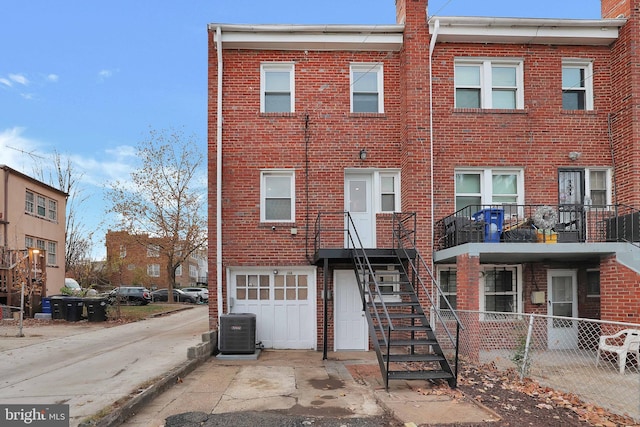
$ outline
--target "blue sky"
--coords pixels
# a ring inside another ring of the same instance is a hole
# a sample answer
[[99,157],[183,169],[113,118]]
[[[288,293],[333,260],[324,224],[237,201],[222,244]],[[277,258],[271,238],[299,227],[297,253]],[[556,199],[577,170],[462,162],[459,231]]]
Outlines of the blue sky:
[[[177,129],[188,135],[196,135],[203,153],[206,149],[207,113],[207,23],[380,24],[395,23],[395,0],[327,0],[312,2],[285,0],[260,1],[256,0],[113,0],[106,2],[86,0],[24,0],[3,3],[0,21],[0,163],[34,176],[34,162],[46,168],[53,151],[71,158],[75,169],[84,176],[81,186],[88,199],[79,213],[88,229],[100,229],[94,241],[94,258],[104,257],[104,232],[114,223],[103,215],[108,207],[102,196],[106,182],[126,178],[136,163],[132,148],[149,134],[149,130]],[[600,0],[525,1],[503,0],[432,0],[429,6],[429,15],[577,18],[596,19],[600,17]]]

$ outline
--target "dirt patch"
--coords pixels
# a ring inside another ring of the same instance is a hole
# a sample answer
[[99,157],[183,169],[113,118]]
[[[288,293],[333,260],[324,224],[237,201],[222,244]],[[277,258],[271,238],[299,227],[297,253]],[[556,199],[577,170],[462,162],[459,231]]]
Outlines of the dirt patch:
[[[455,400],[465,399],[484,406],[499,416],[502,420],[495,422],[488,422],[481,425],[501,427],[546,426],[593,427],[640,427],[634,420],[611,413],[592,404],[583,402],[575,395],[560,392],[540,385],[534,381],[526,378],[522,383],[514,370],[500,371],[491,365],[479,367],[469,366],[462,368],[459,376],[457,389],[453,390],[443,381],[424,382],[424,387],[412,389],[417,393],[432,395],[446,395]],[[346,365],[355,380],[364,384],[383,384],[378,365]],[[437,427],[474,427],[480,424],[421,424],[422,426]]]

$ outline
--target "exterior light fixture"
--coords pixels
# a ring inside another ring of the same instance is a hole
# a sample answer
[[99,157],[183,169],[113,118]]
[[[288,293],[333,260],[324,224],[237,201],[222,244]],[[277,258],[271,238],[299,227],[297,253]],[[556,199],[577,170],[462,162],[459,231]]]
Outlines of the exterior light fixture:
[[367,154],[366,149],[362,148],[359,153],[359,157],[361,161],[362,161],[366,160],[367,156]]

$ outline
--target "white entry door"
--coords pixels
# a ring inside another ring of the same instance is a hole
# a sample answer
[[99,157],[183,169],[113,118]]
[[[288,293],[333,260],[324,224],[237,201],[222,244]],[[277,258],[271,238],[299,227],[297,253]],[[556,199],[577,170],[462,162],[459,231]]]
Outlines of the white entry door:
[[368,350],[368,343],[367,324],[363,309],[362,302],[356,280],[355,272],[351,270],[336,270],[334,274],[334,307],[335,311],[334,316],[334,343],[335,351],[342,350]]
[[[356,246],[359,245],[353,229],[354,225],[361,243],[364,248],[375,248],[375,211],[373,203],[372,188],[373,178],[371,174],[347,174],[345,177],[345,210],[349,212],[354,224],[348,222],[345,228],[351,232]],[[344,246],[351,247],[351,243],[347,241]]]
[[[578,313],[577,308],[577,276],[575,270],[548,270],[548,314],[551,316],[559,316],[576,318]],[[578,326],[577,321],[573,320],[548,318],[548,349],[573,349],[577,348],[578,340]]]

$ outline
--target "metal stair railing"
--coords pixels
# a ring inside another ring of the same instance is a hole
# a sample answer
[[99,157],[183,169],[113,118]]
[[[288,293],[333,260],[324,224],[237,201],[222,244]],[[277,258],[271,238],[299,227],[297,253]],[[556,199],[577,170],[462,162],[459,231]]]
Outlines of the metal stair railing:
[[[393,213],[394,233],[394,246],[408,262],[409,271],[403,271],[406,276],[419,284],[419,287],[415,287],[415,291],[420,303],[420,296],[418,292],[421,289],[428,300],[432,307],[437,308],[437,302],[428,288],[420,273],[421,268],[426,272],[431,282],[431,286],[436,288],[437,294],[444,296],[442,289],[418,250],[416,244],[416,240],[417,218],[415,213]],[[444,311],[451,313],[453,319],[444,319],[441,314],[443,308],[431,310],[439,321],[435,323],[442,325],[444,331],[451,344],[455,348],[454,362],[455,366],[454,375],[454,383],[457,383],[458,373],[459,349],[459,341],[460,331],[464,329],[460,319],[448,300],[445,296],[443,299],[446,304]],[[455,336],[447,325],[446,320],[454,320],[456,328]],[[408,252],[412,250],[415,255],[415,262]],[[412,224],[410,228],[405,224]]]

